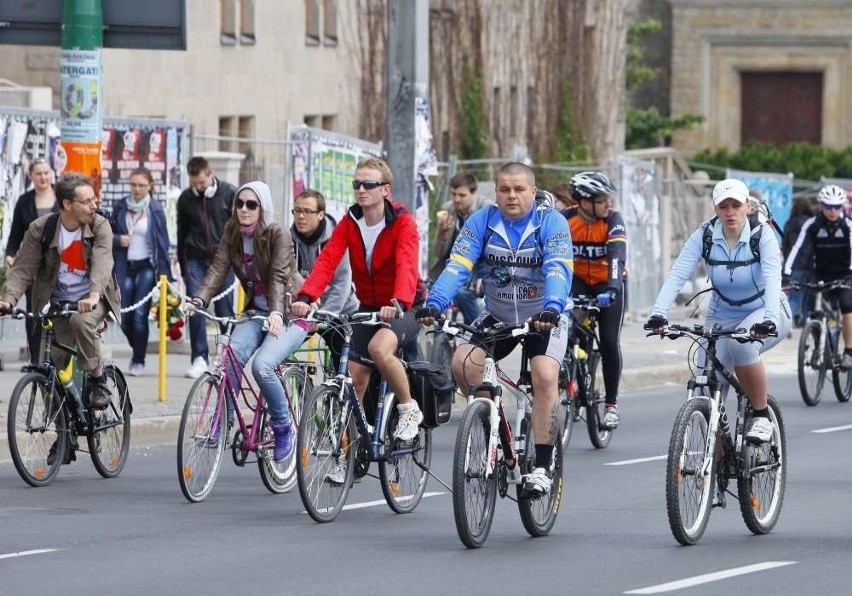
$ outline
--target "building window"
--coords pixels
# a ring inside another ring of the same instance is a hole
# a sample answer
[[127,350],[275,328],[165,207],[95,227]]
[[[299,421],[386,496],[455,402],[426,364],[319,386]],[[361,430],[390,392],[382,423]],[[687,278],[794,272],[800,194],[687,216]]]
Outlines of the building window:
[[330,131],[335,131],[336,115],[323,115],[321,118],[321,125],[322,129]]
[[220,44],[226,46],[232,46],[236,45],[236,0],[220,0],[221,15],[220,16]]
[[255,45],[256,41],[255,30],[255,0],[240,0],[240,36],[239,40],[242,45]]
[[336,0],[324,0],[323,5],[323,42],[325,46],[337,46],[338,41],[337,32],[337,21]]
[[306,45],[312,46],[316,46],[320,44],[320,8],[318,0],[305,0],[306,28],[305,33]]
[[236,151],[236,144],[233,140],[237,132],[237,118],[233,116],[219,116],[219,151]]
[[305,125],[310,127],[317,128],[320,120],[320,116],[316,115],[304,115],[304,121]]
[[239,116],[237,120],[237,136],[241,139],[238,151],[245,153],[249,150],[249,143],[245,142],[255,137],[255,116]]

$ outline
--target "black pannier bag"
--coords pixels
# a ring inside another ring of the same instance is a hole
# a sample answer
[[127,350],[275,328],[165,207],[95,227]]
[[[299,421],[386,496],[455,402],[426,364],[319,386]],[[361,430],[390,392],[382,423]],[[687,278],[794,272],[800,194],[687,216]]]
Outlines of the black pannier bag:
[[422,425],[432,429],[448,422],[451,416],[454,390],[454,385],[448,371],[444,371],[440,366],[425,361],[407,362],[409,382],[413,398],[417,401],[424,417]]

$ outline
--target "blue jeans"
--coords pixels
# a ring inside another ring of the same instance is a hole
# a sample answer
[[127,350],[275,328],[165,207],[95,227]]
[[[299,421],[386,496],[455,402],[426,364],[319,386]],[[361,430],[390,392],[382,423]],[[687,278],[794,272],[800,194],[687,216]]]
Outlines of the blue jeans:
[[474,321],[480,313],[480,309],[477,298],[477,293],[463,286],[454,297],[453,302],[462,314],[464,324],[468,325],[472,325]]
[[[800,327],[803,323],[810,311],[809,304],[809,292],[805,289],[791,291],[789,295],[789,301],[794,321]],[[811,274],[809,270],[805,269],[793,269],[790,277],[792,281],[799,282],[806,282],[810,281]]]
[[[290,414],[283,387],[275,371],[279,363],[283,361],[302,345],[307,334],[306,330],[297,325],[285,325],[277,338],[262,330],[262,321],[254,320],[238,325],[231,336],[230,345],[243,367],[253,353],[252,374],[265,400],[272,424],[290,423]],[[239,371],[227,371],[233,387],[238,388],[241,379]]]
[[[191,360],[193,361],[199,356],[209,363],[209,352],[206,327],[206,319],[200,316],[189,317],[189,336],[191,347]],[[187,295],[191,297],[195,295],[205,277],[209,264],[205,262],[186,260],[186,270],[183,275]],[[215,314],[220,317],[230,317],[234,315],[233,304],[233,295],[229,294],[218,301],[214,303]],[[217,294],[225,288],[232,286],[234,282],[234,273],[230,271],[221,288],[216,289]]]
[[[151,307],[150,299],[134,310],[121,315],[121,328],[127,339],[132,350],[132,356],[131,363],[136,364],[144,364],[149,335],[148,315]],[[125,277],[120,280],[121,288],[121,302],[122,310],[136,303],[149,293],[155,284],[155,272],[150,263],[129,261]]]

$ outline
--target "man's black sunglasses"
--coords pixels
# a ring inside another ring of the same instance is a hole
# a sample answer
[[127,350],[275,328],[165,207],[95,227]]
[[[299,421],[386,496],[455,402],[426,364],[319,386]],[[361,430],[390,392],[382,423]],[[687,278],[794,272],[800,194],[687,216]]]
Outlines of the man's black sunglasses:
[[357,190],[361,187],[367,190],[373,190],[388,183],[379,181],[358,180],[357,179],[352,181],[352,189]]

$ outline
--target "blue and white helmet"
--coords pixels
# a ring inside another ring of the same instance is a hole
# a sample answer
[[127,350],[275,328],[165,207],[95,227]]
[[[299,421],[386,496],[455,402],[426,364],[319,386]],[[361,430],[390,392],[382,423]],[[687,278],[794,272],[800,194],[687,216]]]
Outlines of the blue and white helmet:
[[569,182],[571,193],[575,200],[584,199],[592,199],[599,196],[609,196],[615,192],[616,188],[610,181],[607,176],[601,173],[592,171],[586,171],[574,175]]
[[818,192],[818,201],[827,205],[845,205],[847,201],[846,191],[837,185],[826,185]]

